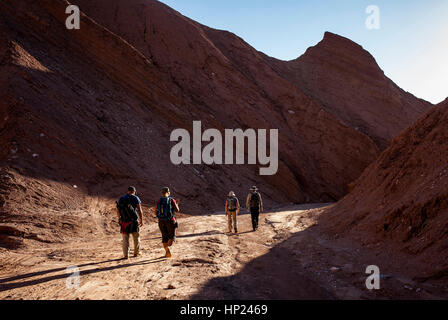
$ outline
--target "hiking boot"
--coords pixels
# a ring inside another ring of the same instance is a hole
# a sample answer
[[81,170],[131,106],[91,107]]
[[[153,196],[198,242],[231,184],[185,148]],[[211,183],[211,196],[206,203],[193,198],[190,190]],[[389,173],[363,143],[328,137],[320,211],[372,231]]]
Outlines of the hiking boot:
[[134,254],[134,257],[139,257],[143,255],[139,252],[139,253]]

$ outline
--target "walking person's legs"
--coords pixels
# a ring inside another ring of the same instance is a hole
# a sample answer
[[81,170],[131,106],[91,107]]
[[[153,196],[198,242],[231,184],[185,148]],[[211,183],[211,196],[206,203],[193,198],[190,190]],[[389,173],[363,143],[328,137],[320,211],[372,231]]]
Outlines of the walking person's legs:
[[173,244],[175,240],[175,233],[176,229],[174,223],[171,221],[166,221],[167,237],[167,243],[170,248]]
[[232,231],[232,212],[229,211],[227,216],[228,220],[228,228],[230,234]]
[[251,220],[253,231],[255,231],[255,220],[254,209],[252,208],[250,208]]
[[238,228],[237,223],[237,216],[236,212],[233,212],[232,215],[234,230],[235,233],[239,232],[236,230],[238,230],[237,226]]
[[259,229],[258,228],[259,220],[259,212],[258,209],[255,215],[255,230]]
[[251,208],[251,217],[252,221],[253,231],[256,231],[258,228],[259,208]]
[[123,233],[122,236],[123,241],[122,242],[122,246],[124,258],[128,258],[129,256],[129,234],[125,233]]
[[165,252],[165,257],[168,258],[170,258],[172,256],[169,248],[168,242],[164,242],[163,244],[166,254]]
[[168,246],[171,247],[174,243],[176,236],[176,228],[173,222],[172,221],[168,221],[167,223],[168,235],[167,234],[168,240]]
[[135,232],[131,235],[133,236],[134,248],[134,256],[136,256],[140,255],[140,237],[139,232]]
[[169,231],[167,227],[166,221],[161,221],[163,220],[159,221],[159,229],[161,230],[162,236],[162,240],[163,246],[165,250],[166,254],[165,255],[166,258],[170,258],[171,257],[171,253],[169,249],[169,246],[172,245],[172,239],[170,242],[169,235]]

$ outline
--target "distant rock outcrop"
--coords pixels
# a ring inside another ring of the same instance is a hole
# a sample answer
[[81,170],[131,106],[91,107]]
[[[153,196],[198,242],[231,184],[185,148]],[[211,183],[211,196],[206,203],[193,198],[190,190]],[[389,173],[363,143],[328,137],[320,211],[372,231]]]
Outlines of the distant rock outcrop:
[[266,57],[266,61],[283,77],[294,83],[306,93],[349,126],[366,134],[374,140],[381,150],[387,148],[394,137],[425,113],[432,105],[428,102],[417,98],[401,89],[387,77],[377,64],[373,56],[359,45],[348,39],[332,33],[326,32],[322,41],[315,46],[308,49],[305,54],[295,60],[289,61],[282,61]]

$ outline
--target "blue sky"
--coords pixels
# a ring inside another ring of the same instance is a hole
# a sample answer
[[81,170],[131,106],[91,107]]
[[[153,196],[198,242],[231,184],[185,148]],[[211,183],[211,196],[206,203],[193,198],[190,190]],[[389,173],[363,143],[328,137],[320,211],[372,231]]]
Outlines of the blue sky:
[[[445,99],[448,95],[448,0],[333,0],[308,1],[294,0],[161,0],[187,17],[211,27],[230,31],[241,37],[256,49],[276,58],[284,60],[294,59],[304,53],[307,48],[316,44],[321,40],[325,31],[330,31],[349,38],[361,45],[373,55],[386,74],[403,89],[431,102],[437,103]],[[380,29],[368,30],[365,23],[369,15],[365,9],[370,5],[376,5],[380,10]]]

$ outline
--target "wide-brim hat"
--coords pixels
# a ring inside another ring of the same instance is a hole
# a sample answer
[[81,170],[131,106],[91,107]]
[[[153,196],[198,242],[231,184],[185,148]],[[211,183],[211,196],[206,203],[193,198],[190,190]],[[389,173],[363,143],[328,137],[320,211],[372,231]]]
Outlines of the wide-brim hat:
[[162,193],[170,193],[170,191],[169,187],[163,187],[162,189]]
[[251,186],[253,187],[249,190],[253,191],[257,191],[259,189],[255,186]]

